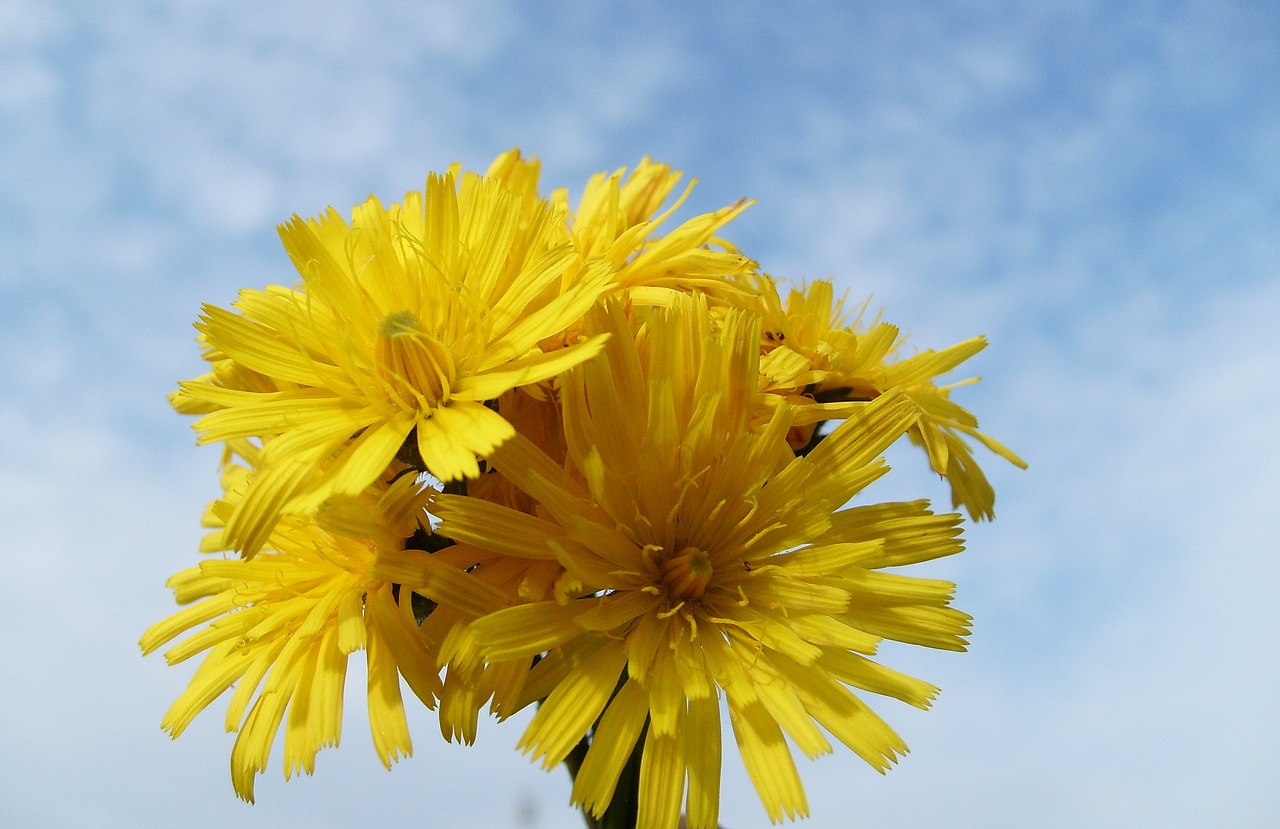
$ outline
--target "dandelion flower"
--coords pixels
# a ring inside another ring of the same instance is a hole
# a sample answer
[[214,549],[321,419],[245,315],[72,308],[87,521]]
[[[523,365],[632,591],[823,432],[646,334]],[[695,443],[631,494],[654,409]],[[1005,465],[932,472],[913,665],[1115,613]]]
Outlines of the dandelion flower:
[[1025,469],[1025,462],[1005,446],[979,431],[976,417],[950,398],[951,389],[978,381],[974,378],[943,386],[937,385],[937,378],[952,371],[986,347],[985,337],[975,337],[939,351],[928,349],[904,358],[900,356],[905,341],[897,327],[878,319],[863,327],[860,312],[851,325],[829,282],[820,280],[810,283],[806,290],[791,290],[784,306],[771,279],[764,277],[758,281],[758,299],[764,310],[762,387],[798,407],[795,425],[801,447],[808,441],[819,421],[843,418],[890,389],[901,389],[920,410],[921,416],[908,433],[912,441],[923,446],[932,469],[950,482],[953,506],[964,506],[974,519],[994,518],[994,491],[974,457],[968,440],[975,440],[1013,464]]
[[[354,209],[350,224],[331,209],[317,219],[294,218],[280,228],[283,243],[302,277],[301,287],[243,291],[231,310],[207,305],[198,326],[214,373],[180,385],[172,400],[179,410],[205,413],[195,424],[202,443],[243,438],[263,440],[262,463],[225,528],[232,547],[252,556],[282,515],[305,515],[333,494],[362,493],[402,451],[442,482],[477,476],[478,462],[512,434],[512,427],[487,404],[509,389],[549,379],[598,352],[601,340],[558,341],[548,350],[540,346],[575,324],[608,286],[613,273],[602,259],[584,260],[563,237],[563,218],[547,203],[508,189],[498,178],[431,175],[424,191],[407,193],[404,202],[385,209],[374,197]],[[504,175],[524,188],[529,174],[508,158]]]
[[[286,778],[298,772],[313,773],[317,751],[340,741],[347,662],[353,651],[366,650],[368,666],[368,710],[376,753],[386,767],[412,750],[399,682],[402,675],[425,706],[433,707],[439,682],[436,665],[418,637],[409,592],[370,575],[380,548],[398,548],[423,520],[427,495],[409,474],[390,482],[382,481],[359,497],[335,497],[314,521],[289,518],[278,524],[265,549],[253,559],[208,560],[169,579],[179,602],[190,606],[147,629],[139,645],[148,654],[187,632],[191,634],[164,653],[171,665],[202,653],[206,655],[191,681],[163,718],[162,727],[176,739],[202,710],[234,686],[226,716],[226,730],[238,732],[230,759],[233,785],[240,798],[253,801],[255,776],[264,770],[277,733],[284,724],[284,771]],[[216,526],[243,495],[249,469],[233,464],[227,471],[228,494],[210,508],[209,519]],[[209,537],[207,547],[221,546],[217,531]]]
[[[449,576],[435,562],[423,567],[416,588],[443,605],[453,602],[473,608],[469,633],[491,662],[537,662],[523,682],[524,703],[544,699],[519,744],[549,768],[563,761],[588,734],[592,740],[573,787],[573,801],[597,816],[605,812],[632,751],[641,746],[638,826],[675,828],[683,806],[690,827],[716,827],[719,801],[722,696],[750,778],[772,820],[807,814],[807,804],[787,739],[811,758],[831,751],[823,729],[881,771],[907,750],[901,739],[851,689],[866,690],[926,708],[937,689],[868,659],[882,639],[962,651],[970,617],[949,607],[953,584],[879,571],[958,552],[959,515],[935,516],[920,502],[843,508],[852,496],[887,470],[879,454],[918,420],[920,410],[899,392],[889,391],[851,415],[807,456],[795,457],[786,444],[792,409],[780,405],[757,431],[759,319],[736,308],[715,320],[703,299],[684,297],[667,308],[634,309],[630,321],[617,303],[590,318],[595,331],[612,335],[601,358],[569,371],[561,390],[568,460],[562,467],[518,434],[492,453],[491,464],[537,502],[538,517],[446,494],[435,499],[440,531],[466,545],[532,560],[552,555],[564,570],[552,597],[514,603],[482,579],[485,565]],[[534,521],[545,529],[537,533],[509,532]]]
[[657,289],[660,293],[696,290],[719,297],[738,292],[739,277],[755,271],[757,264],[739,251],[717,233],[753,203],[745,198],[721,209],[691,218],[664,235],[657,233],[689,196],[696,181],[690,183],[669,207],[662,209],[683,174],[646,157],[630,171],[622,167],[610,174],[598,173],[589,180],[576,211],[570,207],[566,190],[556,190],[551,198],[570,218],[570,237],[584,256],[602,256],[617,270],[616,285],[629,289]]

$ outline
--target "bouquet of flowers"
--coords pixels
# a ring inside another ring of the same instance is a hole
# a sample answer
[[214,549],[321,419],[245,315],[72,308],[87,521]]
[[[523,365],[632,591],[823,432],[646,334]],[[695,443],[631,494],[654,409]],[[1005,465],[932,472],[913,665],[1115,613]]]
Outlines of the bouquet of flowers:
[[481,175],[452,168],[388,208],[372,197],[345,218],[335,211],[281,225],[280,236],[301,278],[293,285],[244,290],[230,309],[206,306],[196,326],[209,373],[179,385],[170,402],[195,420],[200,442],[223,445],[222,494],[204,512],[203,560],[168,581],[184,609],[146,630],[140,646],[175,663],[203,654],[203,660],[162,723],[173,737],[227,691],[234,791],[248,801],[282,728],[284,773],[313,772],[318,750],[339,743],[348,658],[363,649],[367,663],[367,703],[376,753],[386,767],[411,751],[403,687],[438,716],[444,737],[471,743],[482,708],[501,718],[537,706],[518,746],[549,769],[565,762],[573,776],[572,798],[591,826],[717,827],[724,717],[771,820],[809,813],[791,747],[811,758],[832,751],[831,737],[883,772],[907,749],[902,740],[858,695],[868,691],[927,708],[938,689],[873,660],[881,640],[963,651],[971,617],[950,606],[954,584],[901,574],[896,569],[961,551],[961,515],[932,513],[926,500],[859,504],[854,497],[888,471],[882,453],[903,436],[919,446],[973,520],[993,517],[994,492],[972,456],[975,441],[1020,466],[1018,456],[987,436],[938,380],[984,347],[984,338],[907,355],[899,328],[845,307],[825,280],[786,290],[721,235],[747,201],[671,225],[680,173],[653,161],[591,178],[575,208],[564,189],[540,195],[538,162],[512,149]]

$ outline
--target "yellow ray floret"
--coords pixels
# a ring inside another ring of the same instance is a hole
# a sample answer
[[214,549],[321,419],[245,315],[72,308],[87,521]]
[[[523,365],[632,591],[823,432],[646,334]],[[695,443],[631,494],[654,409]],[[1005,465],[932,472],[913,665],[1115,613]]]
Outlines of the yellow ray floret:
[[361,493],[399,453],[444,482],[478,475],[479,462],[514,432],[490,403],[509,389],[549,380],[600,351],[601,338],[562,338],[609,285],[613,269],[600,258],[582,258],[564,238],[561,217],[546,201],[531,200],[528,169],[509,159],[495,166],[498,177],[431,175],[424,191],[408,193],[403,202],[387,208],[373,198],[355,208],[349,223],[331,209],[317,219],[294,218],[280,228],[281,238],[303,281],[296,289],[245,290],[231,310],[208,306],[197,327],[215,372],[181,385],[172,402],[180,410],[204,415],[195,423],[202,443],[252,437],[263,442],[262,466],[225,531],[231,547],[250,555],[261,546],[282,514],[304,515],[331,495]]
[[[528,677],[524,702],[545,697],[520,744],[547,767],[557,765],[589,733],[592,742],[574,783],[574,801],[598,816],[607,808],[626,759],[641,744],[640,825],[675,828],[683,807],[691,827],[717,826],[721,727],[717,701],[725,698],[746,768],[772,821],[809,811],[788,741],[812,758],[831,751],[825,731],[882,771],[907,750],[902,741],[851,689],[871,691],[926,707],[937,689],[867,659],[883,637],[948,649],[963,649],[969,618],[950,607],[950,583],[875,572],[876,568],[957,553],[959,516],[933,516],[922,502],[843,508],[852,496],[886,470],[879,454],[919,421],[920,411],[901,391],[889,391],[854,412],[811,454],[796,458],[785,443],[792,410],[780,405],[761,423],[758,385],[759,319],[741,310],[713,317],[705,301],[685,296],[666,308],[634,309],[632,318],[613,303],[590,318],[590,331],[611,336],[600,359],[573,369],[562,382],[567,461],[559,465],[518,434],[490,456],[495,469],[537,502],[537,521],[554,526],[545,539],[574,589],[481,614],[468,627],[478,647],[493,660],[541,659]],[[538,554],[505,536],[531,518],[497,519],[501,507],[447,494],[437,498],[443,535],[455,528],[471,545],[531,562]],[[461,576],[483,581],[486,563]],[[447,590],[432,597],[447,606]]]
[[570,208],[566,189],[552,193],[552,201],[570,217],[570,237],[584,256],[601,255],[617,269],[617,284],[625,288],[658,287],[683,291],[698,290],[717,297],[740,292],[736,278],[755,271],[757,264],[739,252],[736,247],[718,235],[720,230],[753,203],[745,198],[723,208],[691,218],[663,235],[658,233],[688,197],[696,181],[689,184],[668,208],[662,209],[682,177],[682,173],[646,157],[630,171],[623,167],[610,174],[600,172],[589,180],[576,210]]
[[[288,518],[277,525],[265,549],[253,559],[210,560],[175,575],[169,582],[180,602],[191,605],[148,629],[139,644],[148,654],[185,633],[190,634],[164,653],[169,664],[206,654],[186,690],[174,703],[161,724],[175,739],[197,714],[234,686],[226,717],[227,730],[238,732],[232,753],[232,780],[237,795],[252,802],[256,775],[264,770],[278,730],[284,726],[284,774],[313,773],[318,750],[340,742],[347,661],[353,651],[366,650],[368,666],[368,710],[376,752],[385,766],[412,752],[400,687],[401,676],[425,705],[433,707],[440,685],[436,664],[419,637],[408,592],[370,574],[381,547],[398,548],[425,516],[426,495],[410,475],[379,483],[356,499],[335,498],[315,522]],[[212,522],[232,509],[243,492],[234,490],[209,510]],[[228,475],[230,481],[244,481],[246,475]]]
[[994,517],[994,490],[974,459],[974,441],[1020,467],[1021,458],[979,430],[977,418],[954,400],[943,378],[984,349],[984,337],[908,355],[898,327],[847,313],[826,280],[786,294],[721,233],[751,203],[745,199],[687,220],[673,219],[693,190],[671,166],[649,160],[592,177],[574,206],[563,189],[541,198],[538,161],[511,149],[480,175],[452,166],[389,207],[372,196],[344,217],[331,207],[315,218],[292,217],[278,231],[298,277],[289,284],[242,291],[230,307],[205,306],[196,325],[206,372],[180,384],[169,401],[194,421],[200,444],[223,443],[222,496],[204,510],[203,562],[169,579],[180,610],[146,630],[139,645],[174,664],[199,656],[200,665],[161,723],[174,738],[224,694],[234,790],[249,802],[281,731],[285,777],[314,771],[318,751],[340,740],[348,659],[366,652],[368,709],[375,752],[386,767],[412,751],[401,682],[432,710],[446,739],[472,743],[484,708],[501,719],[537,704],[517,747],[548,769],[565,762],[573,777],[572,800],[590,817],[662,829],[717,829],[724,736],[731,732],[768,819],[778,823],[810,812],[795,754],[816,760],[841,746],[883,774],[908,750],[905,742],[863,697],[872,694],[928,709],[939,688],[882,664],[877,650],[883,641],[964,651],[971,618],[952,606],[954,584],[907,569],[963,550],[960,514],[934,515],[926,501],[862,503],[864,489],[889,471],[883,453],[904,436],[919,446],[970,517]]
[[760,387],[797,406],[796,433],[800,447],[811,438],[816,423],[845,417],[863,403],[897,387],[920,409],[920,418],[908,433],[911,440],[925,448],[932,469],[949,480],[953,506],[963,506],[974,519],[994,518],[994,491],[974,457],[969,440],[977,441],[1015,465],[1025,469],[1026,463],[1008,448],[979,431],[976,417],[949,397],[952,388],[974,382],[977,378],[941,386],[936,382],[986,347],[984,337],[975,337],[939,351],[926,350],[905,358],[900,355],[905,341],[897,327],[878,320],[864,326],[860,313],[851,324],[846,320],[842,302],[835,299],[831,282],[814,280],[805,290],[791,290],[784,305],[771,278],[761,277],[755,281],[756,305],[764,316]]

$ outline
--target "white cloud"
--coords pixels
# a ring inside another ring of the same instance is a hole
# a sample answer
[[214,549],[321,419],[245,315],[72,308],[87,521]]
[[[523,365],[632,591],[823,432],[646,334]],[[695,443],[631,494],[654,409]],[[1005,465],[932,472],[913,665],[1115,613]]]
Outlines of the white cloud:
[[[1278,669],[1270,515],[1276,491],[1277,233],[1271,221],[1277,111],[1259,81],[1274,74],[1273,23],[1248,10],[1151,5],[1108,18],[1099,4],[965,23],[928,14],[886,20],[867,10],[804,16],[747,5],[718,20],[673,7],[631,17],[534,15],[511,5],[313,4],[302,17],[282,3],[244,11],[215,3],[95,11],[0,3],[0,107],[4,107],[1,286],[0,531],[6,556],[3,744],[24,761],[0,782],[0,823],[81,823],[79,800],[91,800],[100,825],[134,825],[140,813],[177,823],[292,825],[397,821],[430,808],[434,826],[508,824],[526,796],[540,805],[540,826],[574,825],[563,770],[544,776],[511,749],[518,728],[493,729],[474,751],[438,746],[431,714],[416,715],[417,757],[384,774],[369,749],[354,676],[345,747],[321,754],[317,778],[282,784],[277,763],[262,781],[260,806],[244,808],[231,797],[217,706],[174,746],[156,724],[189,672],[136,656],[136,636],[171,606],[161,581],[193,559],[200,503],[213,493],[213,460],[162,403],[173,380],[200,370],[189,326],[200,301],[229,302],[236,288],[292,279],[270,225],[290,214],[351,205],[371,191],[393,199],[454,157],[476,168],[515,142],[545,159],[547,184],[579,188],[586,174],[657,153],[704,179],[695,200],[762,197],[731,235],[780,274],[843,279],[856,299],[871,292],[924,348],[987,332],[993,345],[973,362],[985,382],[961,392],[991,432],[1032,461],[1025,474],[989,459],[1002,519],[970,531],[971,550],[931,572],[961,582],[959,604],[978,618],[971,655],[893,652],[889,661],[944,686],[935,711],[883,707],[914,751],[884,780],[846,753],[802,766],[818,828],[848,823],[987,825],[1261,824],[1276,811],[1266,774],[1280,736],[1267,703]],[[763,815],[735,759],[726,758],[726,827],[758,825]],[[946,494],[913,453],[896,453],[902,476],[884,495]]]

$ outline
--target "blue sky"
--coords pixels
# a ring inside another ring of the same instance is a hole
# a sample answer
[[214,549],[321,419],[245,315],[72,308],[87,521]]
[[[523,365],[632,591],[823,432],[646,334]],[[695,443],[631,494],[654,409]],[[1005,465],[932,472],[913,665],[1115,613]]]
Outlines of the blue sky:
[[[969,529],[969,551],[932,571],[959,582],[958,604],[977,618],[969,655],[888,650],[889,661],[944,688],[932,712],[880,705],[913,751],[883,779],[845,751],[802,766],[816,829],[849,824],[1060,827],[1264,825],[1280,807],[1270,771],[1279,765],[1277,555],[1272,519],[1280,478],[1275,430],[1280,404],[1280,11],[1271,3],[775,3],[687,4],[220,2],[94,4],[0,0],[0,541],[6,576],[0,580],[0,824],[16,826],[375,826],[405,820],[444,829],[485,825],[577,826],[563,771],[545,774],[514,752],[519,723],[487,728],[475,749],[445,746],[425,712],[414,720],[416,755],[386,774],[372,752],[353,680],[343,748],[320,754],[317,776],[284,783],[274,763],[252,808],[234,799],[226,772],[231,741],[216,707],[174,744],[157,723],[191,672],[138,656],[137,636],[172,607],[163,579],[194,560],[200,506],[215,493],[215,452],[195,449],[189,425],[167,409],[163,394],[200,369],[191,326],[201,302],[229,303],[238,288],[293,280],[274,225],[375,194],[394,200],[455,159],[474,169],[514,144],[543,159],[545,185],[579,188],[590,174],[655,156],[701,179],[683,216],[746,197],[759,198],[728,235],[780,277],[834,279],[933,348],[985,332],[992,345],[973,362],[985,380],[959,398],[1032,465],[1025,473],[990,458],[999,520]],[[947,497],[914,453],[894,450],[895,474],[870,495]],[[766,819],[734,758],[727,759],[723,819],[728,829],[763,825]]]

